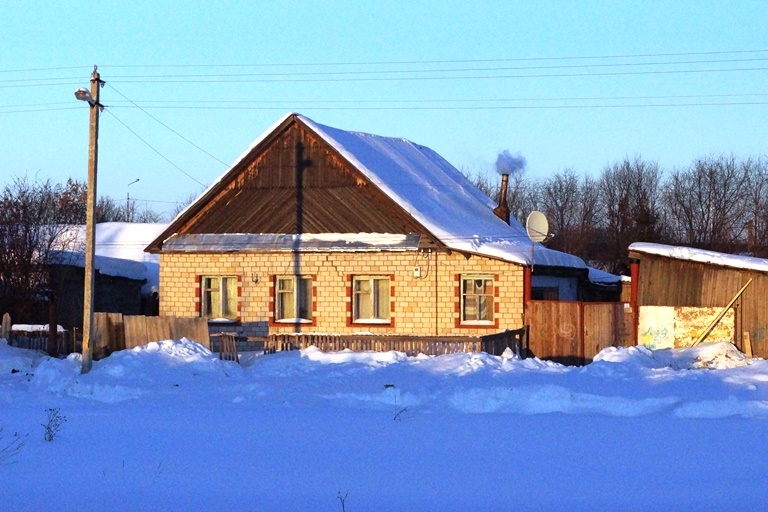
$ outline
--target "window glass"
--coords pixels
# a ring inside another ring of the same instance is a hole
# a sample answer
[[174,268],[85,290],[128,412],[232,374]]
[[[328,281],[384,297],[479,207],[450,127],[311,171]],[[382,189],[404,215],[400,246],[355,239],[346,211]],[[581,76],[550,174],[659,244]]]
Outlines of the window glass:
[[201,314],[203,317],[214,318],[224,318],[235,319],[238,315],[237,311],[238,299],[237,291],[238,287],[238,282],[236,277],[230,276],[204,276],[201,280],[201,295],[202,299]]
[[286,321],[299,319],[302,320],[311,320],[312,316],[312,282],[311,278],[303,276],[279,276],[276,278],[275,299],[275,320],[279,321],[282,320]]
[[390,317],[390,281],[389,277],[383,276],[356,276],[353,281],[353,321],[389,321]]
[[493,321],[493,311],[494,307],[493,298],[493,281],[492,277],[486,276],[467,276],[462,278],[461,310],[462,314],[461,322],[488,322]]

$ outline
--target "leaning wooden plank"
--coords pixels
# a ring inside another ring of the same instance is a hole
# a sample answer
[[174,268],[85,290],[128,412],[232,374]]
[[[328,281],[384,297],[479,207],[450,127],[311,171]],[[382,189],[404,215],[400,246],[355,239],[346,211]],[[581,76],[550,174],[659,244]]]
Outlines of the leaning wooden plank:
[[702,342],[708,336],[730,308],[738,299],[744,291],[749,285],[752,281],[751,277],[746,283],[736,294],[731,300],[721,311],[715,318],[708,327],[696,341],[691,346],[695,346]]

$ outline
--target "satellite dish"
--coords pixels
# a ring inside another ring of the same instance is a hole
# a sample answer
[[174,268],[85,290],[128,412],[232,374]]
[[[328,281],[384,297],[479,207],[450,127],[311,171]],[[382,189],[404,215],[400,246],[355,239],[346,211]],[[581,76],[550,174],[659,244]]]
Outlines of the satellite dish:
[[539,211],[532,211],[527,218],[526,223],[526,230],[529,237],[533,242],[542,242],[547,239],[549,230],[548,222],[544,214]]

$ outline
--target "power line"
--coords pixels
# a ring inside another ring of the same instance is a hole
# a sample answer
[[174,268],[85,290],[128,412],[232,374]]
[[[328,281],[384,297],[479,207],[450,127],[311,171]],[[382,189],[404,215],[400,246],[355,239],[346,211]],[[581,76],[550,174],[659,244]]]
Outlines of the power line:
[[[682,60],[671,61],[570,64],[535,66],[459,68],[378,70],[311,71],[268,73],[186,74],[182,75],[116,75],[112,78],[125,81],[148,80],[158,78],[167,79],[185,79],[184,82],[195,82],[187,79],[261,77],[303,77],[319,75],[330,76],[377,75],[397,73],[455,73],[570,69],[618,67],[661,66],[702,64],[752,62],[768,60],[764,57],[746,58]],[[438,61],[404,61],[400,62],[319,64],[301,64],[304,67],[322,67],[350,65],[360,66],[377,64],[381,65],[436,64],[457,64],[497,62],[524,62],[627,58],[656,58],[661,57],[764,53],[766,50],[747,50],[739,52],[705,52],[625,55],[589,57],[556,57],[505,59],[489,59]],[[285,64],[223,65],[113,66],[117,68],[183,69],[204,68],[290,67],[294,67],[300,64]],[[36,77],[32,78],[17,78],[0,80],[0,87],[18,87],[29,82],[35,82],[39,85],[46,85],[39,82],[57,82],[50,85],[60,85],[61,80],[79,80],[79,77]],[[708,70],[667,70],[623,72],[625,74],[701,72],[729,71],[729,69],[707,69]],[[414,80],[420,77],[381,77],[380,80],[407,79]],[[453,78],[485,78],[496,77],[493,75],[480,77],[474,76]],[[446,79],[450,77],[424,77],[424,79]],[[734,71],[747,71],[753,69],[730,69]],[[46,68],[50,69],[71,69],[69,68]],[[586,76],[584,74],[566,76]],[[351,80],[362,80],[358,77]],[[585,74],[599,76],[601,74]],[[12,71],[0,71],[6,73]]]
[[617,67],[664,66],[677,65],[752,62],[768,60],[768,58],[751,58],[749,59],[703,60],[687,61],[653,62],[609,63],[556,65],[544,66],[530,66],[479,68],[429,69],[381,70],[317,71],[266,73],[193,74],[173,75],[113,75],[114,79],[128,78],[135,79],[164,78],[215,78],[265,76],[285,76],[289,77],[298,76],[329,75],[364,75],[400,73],[446,73],[531,70],[598,68]]
[[388,77],[356,77],[334,78],[261,78],[229,79],[221,78],[184,80],[180,79],[170,80],[166,78],[117,79],[112,81],[120,83],[173,83],[177,84],[186,83],[190,84],[199,83],[280,83],[291,82],[295,83],[328,82],[332,83],[345,82],[377,82],[410,81],[465,80],[471,80],[541,78],[567,78],[588,77],[621,76],[663,75],[742,72],[767,71],[768,67],[752,67],[748,68],[727,68],[683,70],[622,71],[593,73],[565,73],[531,74],[483,75],[455,76],[410,76]]
[[6,74],[7,73],[16,73],[31,72],[50,71],[73,70],[78,70],[89,69],[90,71],[91,66],[69,66],[67,67],[57,67],[35,68],[31,68],[11,70],[0,70],[0,73]]
[[182,169],[150,144],[146,140],[141,137],[133,130],[121,120],[112,112],[108,109],[105,111],[111,115],[130,132],[157,154],[167,162],[188,177],[203,187],[207,186],[205,185]]
[[[492,110],[559,110],[640,108],[660,108],[754,106],[768,105],[768,101],[725,101],[721,102],[688,102],[666,103],[628,103],[606,104],[571,104],[549,105],[481,105],[459,106],[434,105],[428,106],[409,105],[399,106],[319,106],[309,105],[305,107],[317,111],[400,111],[404,110],[427,111],[469,111]],[[216,106],[212,105],[204,106],[148,106],[141,109],[193,110],[242,111],[275,111],[298,110],[299,104],[295,102],[285,102],[288,106]],[[37,112],[48,112],[74,109],[78,107],[63,107],[59,108],[48,108],[0,111],[0,115]],[[229,165],[209,153],[177,133],[181,138],[210,156],[218,162],[226,166]],[[111,105],[112,110],[126,107]],[[176,133],[173,129],[166,127],[171,131]]]
[[679,52],[636,54],[615,54],[584,56],[540,57],[499,58],[491,59],[463,59],[429,60],[374,61],[307,62],[295,63],[266,63],[244,64],[168,64],[146,65],[107,65],[112,68],[212,68],[235,67],[281,67],[334,66],[371,65],[387,65],[400,64],[404,65],[421,64],[453,64],[468,63],[513,62],[557,61],[570,60],[608,59],[625,58],[649,58],[717,55],[766,53],[767,49],[752,49],[750,50],[732,50],[697,52]]
[[210,153],[185,137],[152,115],[143,108],[128,98],[114,87],[110,85],[110,88],[116,92],[134,106],[161,125],[194,147],[228,168],[228,164]]
[[[213,104],[217,105],[234,103],[243,104],[255,103],[260,104],[277,104],[294,103],[313,104],[318,103],[322,104],[333,103],[402,103],[406,104],[421,103],[449,103],[453,102],[460,103],[470,102],[474,103],[485,102],[545,101],[607,100],[648,99],[680,99],[726,97],[763,96],[768,96],[768,93],[730,93],[726,94],[665,95],[622,96],[588,97],[553,97],[533,98],[529,97],[519,98],[508,98],[464,99],[458,98],[398,100],[177,100],[143,101],[144,106],[154,107],[153,103],[161,104],[176,103]],[[113,106],[119,104],[119,102],[113,102]]]
[[[581,109],[598,108],[602,109],[619,108],[656,108],[679,107],[704,107],[766,105],[768,102],[754,101],[738,102],[681,103],[623,104],[548,105],[491,105],[469,106],[373,106],[345,107],[341,106],[325,107],[312,106],[307,108],[325,111],[392,111],[405,110],[438,111],[487,110],[542,110],[565,109]],[[155,106],[146,108],[155,109],[222,110],[285,111],[287,107],[271,106],[258,107],[254,106]]]
[[[491,98],[459,98],[396,100],[309,100],[294,99],[280,100],[179,100],[143,101],[141,106],[132,100],[126,98],[128,104],[143,110],[147,108],[157,108],[170,104],[181,104],[180,106],[167,108],[187,108],[184,104],[199,105],[197,104],[218,106],[231,104],[244,105],[254,104],[275,105],[297,104],[308,105],[343,104],[402,104],[406,105],[421,104],[439,104],[443,105],[453,103],[463,104],[468,103],[548,102],[555,101],[603,101],[626,100],[644,100],[716,98],[766,97],[768,93],[731,93],[727,94],[660,95],[622,96],[591,96],[555,97]],[[52,103],[22,104],[0,105],[0,109],[28,107],[57,107],[50,110],[60,110],[69,105],[69,103],[50,102]],[[126,108],[122,101],[109,102],[111,107]],[[153,119],[175,133],[175,131],[147,113]],[[116,92],[125,98],[123,94],[110,85]]]

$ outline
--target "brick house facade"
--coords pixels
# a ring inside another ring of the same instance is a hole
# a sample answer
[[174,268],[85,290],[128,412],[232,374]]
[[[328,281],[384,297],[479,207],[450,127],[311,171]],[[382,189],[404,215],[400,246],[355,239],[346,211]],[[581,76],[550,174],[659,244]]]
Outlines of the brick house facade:
[[[251,336],[302,331],[344,334],[367,331],[378,334],[405,333],[419,335],[484,335],[506,328],[517,328],[523,324],[523,267],[484,257],[466,258],[462,255],[433,253],[428,255],[430,268],[426,276],[414,277],[414,261],[426,267],[425,256],[414,252],[314,253],[303,255],[299,274],[312,276],[312,324],[276,323],[274,315],[275,293],[275,276],[294,271],[293,255],[284,253],[208,254],[163,254],[160,263],[161,315],[200,316],[200,280],[202,275],[231,275],[239,278],[237,307],[238,317],[229,325],[222,321],[223,326]],[[352,319],[351,289],[353,275],[388,275],[390,279],[390,321],[384,324],[356,322]],[[494,318],[490,323],[461,322],[460,279],[467,275],[493,275]]]

